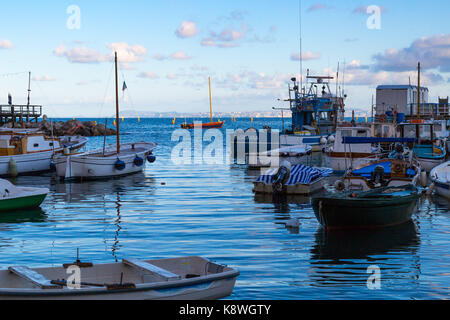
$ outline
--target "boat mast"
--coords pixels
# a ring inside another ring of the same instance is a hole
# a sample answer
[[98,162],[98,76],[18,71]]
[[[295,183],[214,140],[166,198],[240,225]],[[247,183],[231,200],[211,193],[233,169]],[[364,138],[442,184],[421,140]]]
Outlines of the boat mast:
[[418,66],[418,96],[417,94],[418,98],[418,119],[420,119],[420,109],[421,89],[420,78],[421,66],[419,61]]
[[29,73],[28,91],[27,106],[28,108],[30,105],[30,101],[31,85],[31,70]]
[[116,129],[117,135],[116,133],[117,139],[117,155],[121,154],[120,153],[120,142],[119,133],[120,135],[119,128],[119,100],[118,85],[118,81],[117,58],[117,52],[115,52],[115,72],[116,92]]
[[210,106],[210,111],[211,123],[213,123],[212,107],[212,101],[211,86],[211,80],[209,76],[208,80],[209,78],[209,90]]

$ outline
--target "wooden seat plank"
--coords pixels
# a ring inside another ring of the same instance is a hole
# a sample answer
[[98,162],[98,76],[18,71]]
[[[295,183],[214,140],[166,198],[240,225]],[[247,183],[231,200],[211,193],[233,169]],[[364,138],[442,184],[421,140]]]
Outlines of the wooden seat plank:
[[60,286],[52,284],[51,281],[41,274],[25,266],[18,266],[16,267],[9,267],[8,270],[18,276],[38,286],[43,289],[56,289],[61,288]]
[[166,280],[177,280],[181,279],[181,276],[164,269],[156,266],[147,262],[135,259],[123,259],[124,264],[129,266],[134,267],[143,271],[149,272],[153,274],[156,274],[162,277]]

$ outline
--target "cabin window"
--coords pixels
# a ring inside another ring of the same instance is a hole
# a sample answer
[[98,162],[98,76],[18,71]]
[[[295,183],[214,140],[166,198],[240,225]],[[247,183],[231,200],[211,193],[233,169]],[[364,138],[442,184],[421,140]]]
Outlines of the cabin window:
[[50,142],[49,145],[50,146],[52,147],[54,145],[53,142]]
[[357,133],[357,135],[355,136],[360,137],[367,137],[367,131],[363,130],[358,130]]
[[39,147],[39,145],[40,144],[36,143],[34,145],[35,148]]
[[352,135],[352,131],[350,130],[343,130],[341,134],[343,138],[344,137],[351,137]]

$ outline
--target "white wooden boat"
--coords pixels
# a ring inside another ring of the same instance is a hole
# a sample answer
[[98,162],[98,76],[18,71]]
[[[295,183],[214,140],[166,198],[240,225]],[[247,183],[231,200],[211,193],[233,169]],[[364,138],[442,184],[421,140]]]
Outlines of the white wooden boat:
[[16,210],[25,209],[35,208],[39,207],[46,197],[49,192],[48,188],[19,187],[14,185],[10,182],[4,179],[0,179],[0,211],[12,211]]
[[35,131],[23,130],[16,130],[10,131],[2,130],[0,133],[0,176],[13,176],[27,174],[33,174],[52,170],[52,157],[56,154],[75,152],[79,150],[86,145],[88,139],[84,137],[68,137],[54,138],[48,137],[41,133]]
[[337,127],[336,138],[332,147],[325,148],[325,165],[330,168],[331,168],[336,172],[346,172],[348,169],[361,167],[367,164],[371,161],[379,159],[381,151],[380,148],[373,147],[371,143],[351,145],[343,142],[344,138],[351,137],[355,137],[366,138],[371,137],[371,127]]
[[436,167],[431,171],[430,176],[431,179],[435,186],[434,188],[437,194],[448,199],[450,199],[450,161]]
[[[11,267],[6,270],[0,271],[0,300],[18,299],[23,300],[166,300],[208,300],[224,298],[232,293],[239,271],[232,268],[220,265],[200,257],[185,257],[179,258],[145,261],[133,259],[125,259],[119,263],[97,265],[78,262],[58,267],[33,269],[21,266]],[[80,271],[78,282],[70,277],[77,265]]]
[[116,132],[117,144],[109,147],[79,154],[56,157],[55,160],[57,175],[62,178],[69,179],[91,179],[117,177],[142,171],[145,167],[146,161],[153,162],[157,159],[152,154],[153,150],[156,146],[156,143],[136,142],[121,144],[120,142],[118,85],[118,58],[116,51],[115,56],[115,81],[116,103]]
[[106,178],[126,175],[139,172],[144,170],[147,161],[154,162],[155,158],[152,154],[156,144],[154,143],[139,142],[135,143],[121,144],[119,154],[117,154],[117,146],[113,145],[106,148],[104,153],[102,148],[88,152],[77,154],[56,156],[54,160],[58,177],[65,179],[85,179]]
[[305,156],[312,154],[312,146],[308,145],[297,145],[295,146],[291,146],[265,152],[258,154],[248,154],[247,156],[246,163],[248,164],[248,168],[252,169],[256,169],[268,167],[278,167],[281,163],[285,161],[289,162],[292,166],[306,162],[305,161]]
[[291,167],[284,162],[281,167],[277,169],[269,169],[259,177],[254,183],[253,193],[269,194],[280,193],[290,195],[309,195],[317,192],[323,189],[326,181],[326,177],[332,174],[333,170],[326,168],[314,168],[300,164]]

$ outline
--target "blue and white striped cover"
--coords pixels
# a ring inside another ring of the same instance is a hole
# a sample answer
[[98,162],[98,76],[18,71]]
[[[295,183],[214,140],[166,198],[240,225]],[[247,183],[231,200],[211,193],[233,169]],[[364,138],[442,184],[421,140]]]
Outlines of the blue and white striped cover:
[[[291,168],[291,174],[289,179],[286,185],[309,184],[314,181],[321,177],[325,177],[331,175],[334,170],[325,168],[324,169],[314,168],[300,164]],[[267,184],[272,184],[273,177],[277,173],[278,169],[270,169],[259,177],[256,182],[261,182]]]

